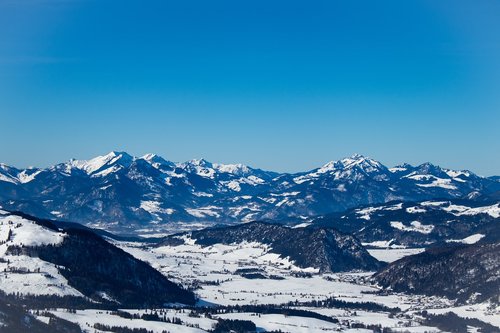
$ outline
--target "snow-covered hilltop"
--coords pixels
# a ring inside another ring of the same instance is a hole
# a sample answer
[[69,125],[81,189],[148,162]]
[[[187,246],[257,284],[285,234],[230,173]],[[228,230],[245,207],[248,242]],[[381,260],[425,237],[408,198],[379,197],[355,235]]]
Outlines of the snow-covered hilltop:
[[313,220],[312,224],[318,226],[329,226],[348,233],[352,233],[366,245],[371,247],[388,248],[415,247],[427,247],[433,244],[442,243],[458,243],[471,244],[483,240],[496,242],[500,241],[499,225],[500,221],[500,202],[493,203],[478,202],[466,199],[456,200],[433,200],[417,202],[393,202],[385,204],[365,206],[352,209],[343,212],[328,214]]
[[50,221],[42,220],[20,213],[12,213],[0,210],[0,281],[0,293],[22,297],[28,300],[44,302],[49,297],[65,297],[79,303],[112,303],[131,306],[142,304],[161,305],[167,302],[182,302],[191,305],[194,301],[194,295],[175,284],[145,263],[135,259],[89,229],[81,226],[77,228],[70,224],[64,223],[57,225]]
[[43,169],[20,169],[0,164],[0,205],[9,210],[18,210],[42,217],[75,221],[89,225],[115,230],[139,226],[163,225],[167,222],[246,222],[254,220],[276,220],[299,221],[316,216],[369,204],[379,204],[395,200],[408,201],[419,201],[433,199],[482,198],[500,190],[500,183],[497,179],[480,177],[469,171],[457,171],[446,169],[427,163],[417,166],[405,164],[390,169],[377,161],[357,154],[337,161],[332,161],[314,170],[295,174],[279,173],[252,168],[241,164],[218,164],[199,159],[181,163],[174,163],[154,154],[135,157],[123,152],[113,152],[88,160],[72,160]]

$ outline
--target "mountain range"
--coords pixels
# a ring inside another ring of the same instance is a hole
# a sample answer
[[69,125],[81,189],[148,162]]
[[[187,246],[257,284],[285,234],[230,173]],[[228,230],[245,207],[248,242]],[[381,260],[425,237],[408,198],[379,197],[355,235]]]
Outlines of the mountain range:
[[240,164],[215,164],[202,159],[179,163],[170,162],[152,153],[141,157],[134,157],[124,152],[112,152],[106,155],[87,160],[72,160],[46,168],[20,169],[0,163],[0,206],[11,211],[21,211],[43,218],[72,221],[113,231],[135,230],[139,227],[160,227],[172,222],[205,222],[228,223],[261,220],[300,222],[317,216],[365,205],[386,203],[392,201],[420,201],[439,198],[446,199],[468,198],[473,199],[497,195],[500,190],[500,182],[497,177],[481,177],[469,171],[459,171],[447,169],[427,163],[416,166],[405,164],[390,168],[370,158],[358,155],[331,162],[312,170],[293,174],[272,172],[253,168]]

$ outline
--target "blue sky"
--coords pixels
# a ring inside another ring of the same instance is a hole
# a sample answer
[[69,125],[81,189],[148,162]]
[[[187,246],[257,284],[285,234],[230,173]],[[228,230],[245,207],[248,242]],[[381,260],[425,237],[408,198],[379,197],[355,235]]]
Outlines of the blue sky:
[[405,162],[416,164],[428,161],[447,167],[472,170],[484,175],[500,174],[500,2],[495,0],[472,1],[177,1],[39,0],[0,0],[0,156],[0,161],[22,167],[30,165],[44,166],[71,158],[88,158],[114,150],[125,150],[138,156],[152,151],[176,162],[202,157],[215,162],[241,162],[260,168],[291,172],[309,169],[353,153],[362,153],[389,165]]

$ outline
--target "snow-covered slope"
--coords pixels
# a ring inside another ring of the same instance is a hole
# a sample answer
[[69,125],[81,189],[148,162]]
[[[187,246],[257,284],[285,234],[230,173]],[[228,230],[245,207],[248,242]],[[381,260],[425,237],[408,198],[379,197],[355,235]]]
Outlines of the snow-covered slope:
[[457,171],[441,168],[428,163],[414,167],[407,164],[389,168],[370,158],[358,155],[331,162],[311,171],[294,174],[284,174],[256,169],[240,164],[218,164],[199,159],[181,163],[174,163],[154,154],[134,157],[124,152],[113,152],[88,160],[73,160],[43,169],[32,168],[23,170],[0,164],[0,205],[10,210],[20,210],[42,217],[69,220],[96,227],[122,231],[128,227],[135,228],[139,225],[160,227],[167,222],[246,222],[254,220],[271,220],[300,221],[315,216],[369,204],[385,203],[393,200],[418,201],[439,198],[451,199],[467,197],[475,199],[484,197],[500,190],[500,182],[492,178],[480,177],[469,171]]
[[56,265],[36,257],[32,257],[25,255],[14,255],[8,250],[13,246],[36,246],[57,245],[61,244],[67,235],[65,233],[51,230],[25,218],[0,210],[0,271],[5,273],[0,275],[0,290],[8,294],[17,293],[24,295],[48,295],[63,296],[67,295],[81,297],[84,295],[69,285],[67,280],[59,271]]
[[206,247],[218,244],[225,245],[252,243],[260,244],[268,248],[269,253],[279,254],[280,258],[289,260],[295,265],[302,268],[312,268],[321,272],[337,272],[353,270],[375,270],[382,265],[364,249],[358,240],[350,235],[341,233],[331,228],[292,228],[280,225],[260,222],[253,222],[229,227],[210,228],[167,237],[160,245],[171,245],[176,246],[191,242]]
[[469,200],[432,200],[419,202],[392,202],[387,204],[357,208],[345,212],[326,215],[315,220],[313,225],[323,225],[332,226],[342,231],[352,233],[366,245],[373,247],[393,248],[408,247],[426,247],[434,243],[447,242],[474,243],[480,241],[500,241],[500,203],[480,203]]
[[81,227],[76,229],[72,224],[59,226],[50,221],[37,219],[26,215],[0,210],[0,281],[0,291],[6,294],[14,294],[30,298],[37,296],[51,296],[42,300],[51,300],[52,304],[65,304],[61,301],[57,303],[56,297],[73,297],[79,304],[89,302],[119,304],[125,306],[151,304],[159,305],[169,302],[194,303],[193,295],[170,281],[160,273],[145,263],[135,259],[88,229]]
[[498,303],[500,295],[500,260],[500,243],[464,245],[450,247],[429,249],[422,253],[400,259],[376,274],[374,278],[381,285],[396,291],[433,295],[447,296],[451,299],[459,299],[461,303],[468,302],[472,303],[489,300]]

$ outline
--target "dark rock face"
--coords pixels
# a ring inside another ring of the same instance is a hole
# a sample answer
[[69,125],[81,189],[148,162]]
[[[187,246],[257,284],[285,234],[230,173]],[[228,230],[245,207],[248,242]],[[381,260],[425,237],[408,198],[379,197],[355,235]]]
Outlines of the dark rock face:
[[364,243],[370,243],[380,241],[392,241],[390,245],[403,245],[409,247],[426,247],[432,244],[461,240],[475,234],[479,234],[483,237],[482,241],[500,241],[500,231],[498,227],[500,207],[498,202],[485,201],[479,202],[471,200],[448,200],[446,201],[412,202],[392,202],[387,204],[370,206],[353,209],[345,212],[326,215],[315,220],[314,224],[320,226],[329,226],[339,229],[340,231],[353,234]]
[[[61,274],[67,279],[69,284],[86,296],[100,302],[110,302],[126,307],[161,306],[166,303],[175,303],[194,304],[195,298],[193,294],[170,281],[159,272],[144,262],[139,260],[108,242],[90,230],[71,228],[64,228],[66,235],[62,243],[57,245],[29,246],[11,246],[7,249],[10,255],[26,255],[36,257],[59,266]],[[39,220],[30,217],[30,220],[55,231],[61,230],[49,221]]]
[[[205,246],[217,244],[237,244],[245,242],[257,242],[271,246],[271,252],[276,253],[283,257],[288,257],[298,266],[303,268],[312,267],[317,268],[322,272],[335,272],[355,270],[375,270],[381,267],[381,263],[368,254],[356,238],[331,228],[290,228],[285,226],[260,222],[253,222],[236,226],[205,229],[189,233],[190,237],[198,244]],[[167,238],[159,245],[179,245],[179,234]]]
[[321,167],[305,172],[293,174],[279,173],[254,169],[240,164],[230,165],[214,164],[204,160],[194,160],[183,163],[173,163],[155,155],[147,155],[140,158],[133,157],[124,152],[113,152],[88,161],[71,161],[43,169],[18,169],[0,164],[0,205],[6,209],[23,211],[40,217],[72,221],[120,232],[150,223],[163,223],[174,221],[247,222],[257,220],[299,221],[305,217],[311,217],[348,209],[362,205],[383,203],[395,200],[416,201],[438,198],[454,199],[469,196],[482,199],[500,190],[500,182],[495,178],[480,177],[468,171],[456,171],[445,169],[426,163],[416,167],[406,164],[393,168],[388,168],[375,160],[359,155],[328,163]]
[[373,280],[385,288],[390,288],[395,291],[411,293],[444,296],[457,300],[461,303],[469,302],[479,302],[489,300],[498,303],[500,295],[500,243],[466,245],[429,249],[423,253],[403,258],[391,264],[374,275]]

